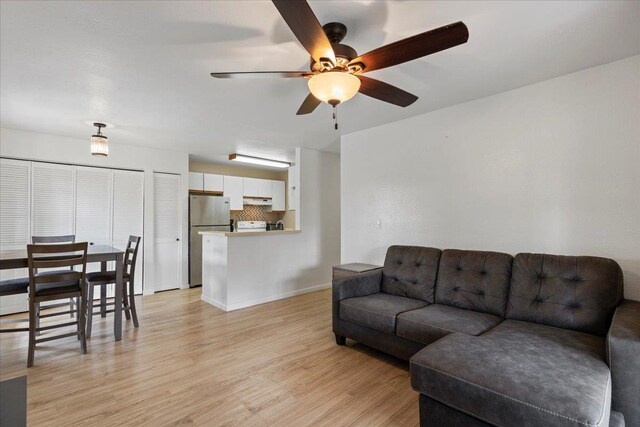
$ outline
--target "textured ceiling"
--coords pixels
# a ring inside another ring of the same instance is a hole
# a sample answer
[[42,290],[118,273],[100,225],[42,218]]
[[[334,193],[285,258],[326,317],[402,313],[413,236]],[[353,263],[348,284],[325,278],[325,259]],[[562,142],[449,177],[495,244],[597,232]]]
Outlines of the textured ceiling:
[[231,151],[290,159],[295,145],[337,152],[340,135],[515,88],[640,53],[640,2],[543,2],[313,1],[309,3],[321,22],[340,21],[349,26],[345,43],[362,53],[389,42],[462,19],[471,33],[468,44],[370,75],[418,95],[420,99],[408,108],[395,107],[360,95],[339,107],[340,131],[333,130],[330,107],[322,104],[312,115],[299,117],[294,114],[307,93],[305,79],[215,80],[208,73],[215,71],[306,70],[309,59],[270,2],[249,1],[175,2],[168,1],[54,2],[2,1],[1,5],[0,96],[0,120],[2,126],[87,139],[93,130],[85,121],[103,120],[116,126],[106,132],[111,141],[186,151],[199,159],[218,161]]

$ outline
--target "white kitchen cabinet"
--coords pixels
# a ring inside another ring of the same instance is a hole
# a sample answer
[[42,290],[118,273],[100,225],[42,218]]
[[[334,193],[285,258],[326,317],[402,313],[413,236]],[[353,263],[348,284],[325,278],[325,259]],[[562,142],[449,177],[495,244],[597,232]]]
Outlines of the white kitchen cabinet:
[[274,181],[266,179],[259,179],[258,186],[259,184],[258,192],[258,196],[260,197],[269,198],[273,197],[273,193],[272,184]]
[[254,178],[243,178],[243,186],[244,184],[243,192],[244,197],[260,197],[260,182],[262,180]]
[[286,190],[284,181],[271,181],[272,187],[272,204],[271,211],[285,211]]
[[199,191],[203,191],[204,189],[204,175],[206,174],[195,172],[189,172],[189,189],[192,190]]
[[224,179],[222,175],[212,174],[208,174],[204,173],[204,191],[219,192],[223,192],[224,186]]
[[224,191],[223,193],[224,197],[229,197],[230,201],[230,210],[243,210],[244,182],[245,178],[232,176],[224,176],[223,180],[224,184]]

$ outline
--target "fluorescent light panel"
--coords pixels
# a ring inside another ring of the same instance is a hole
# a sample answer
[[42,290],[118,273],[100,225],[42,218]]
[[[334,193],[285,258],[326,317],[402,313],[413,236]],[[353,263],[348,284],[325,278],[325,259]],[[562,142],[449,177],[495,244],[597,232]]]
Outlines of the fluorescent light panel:
[[274,160],[256,157],[243,155],[235,153],[229,155],[229,160],[260,165],[273,167],[280,168],[287,168],[292,165],[288,162]]

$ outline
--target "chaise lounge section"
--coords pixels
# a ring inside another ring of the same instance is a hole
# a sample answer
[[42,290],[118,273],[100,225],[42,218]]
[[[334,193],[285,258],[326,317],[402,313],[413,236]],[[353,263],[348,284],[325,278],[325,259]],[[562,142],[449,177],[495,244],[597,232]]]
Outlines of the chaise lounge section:
[[640,426],[640,302],[624,301],[622,273],[616,261],[603,258],[529,254],[510,255],[496,252],[445,250],[419,247],[393,246],[388,250],[383,269],[335,281],[333,285],[333,326],[338,344],[344,344],[347,337],[411,362],[412,387],[420,393],[420,425],[468,425],[621,426]]

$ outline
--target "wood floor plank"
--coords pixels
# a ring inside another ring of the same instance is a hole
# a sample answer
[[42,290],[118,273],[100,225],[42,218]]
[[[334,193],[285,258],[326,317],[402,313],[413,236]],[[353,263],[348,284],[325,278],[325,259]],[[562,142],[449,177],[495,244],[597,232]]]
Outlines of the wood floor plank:
[[27,335],[18,333],[0,335],[0,379],[28,375],[28,423],[32,426],[107,425],[164,426],[181,424],[218,426],[418,426],[418,396],[410,387],[408,364],[353,342],[344,347],[336,346],[331,329],[331,290],[316,292],[227,313],[200,301],[200,288],[165,292],[138,298],[140,328],[134,329],[131,321],[125,322],[122,342],[113,341],[112,318],[94,317],[93,335],[88,341],[88,354],[80,356],[75,338],[50,342],[37,348],[34,368],[26,368]]

